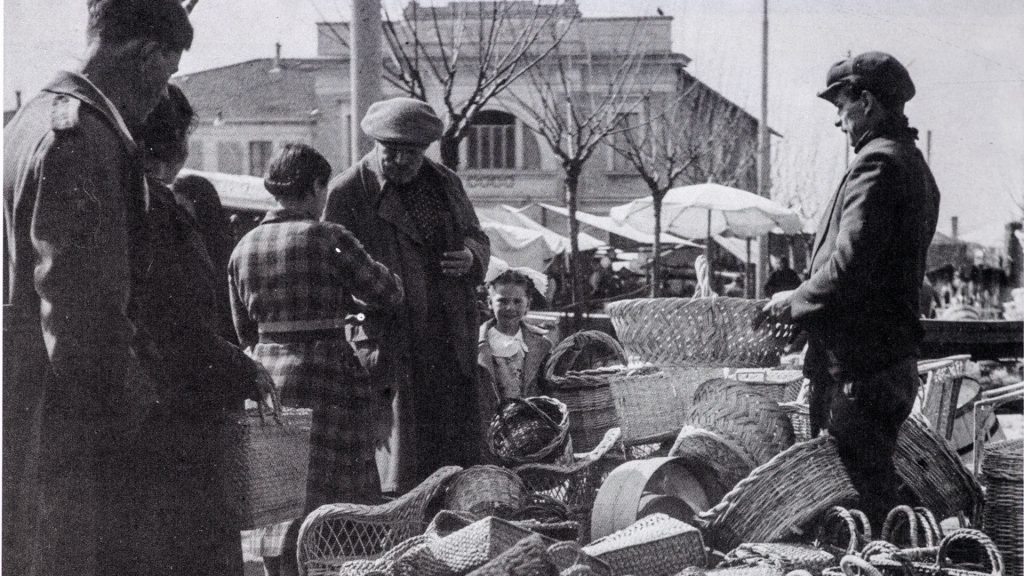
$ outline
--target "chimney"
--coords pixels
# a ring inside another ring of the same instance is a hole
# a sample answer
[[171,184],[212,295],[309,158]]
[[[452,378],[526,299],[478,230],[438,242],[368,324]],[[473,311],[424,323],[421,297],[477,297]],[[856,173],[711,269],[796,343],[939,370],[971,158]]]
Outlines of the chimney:
[[951,216],[951,237],[953,241],[959,241],[958,234],[959,230],[958,229],[958,216]]
[[17,110],[21,108],[22,104],[22,93],[19,89],[15,91],[16,100],[16,104],[15,109]]
[[281,61],[281,50],[282,46],[280,42],[275,42],[275,54],[273,70],[279,70]]

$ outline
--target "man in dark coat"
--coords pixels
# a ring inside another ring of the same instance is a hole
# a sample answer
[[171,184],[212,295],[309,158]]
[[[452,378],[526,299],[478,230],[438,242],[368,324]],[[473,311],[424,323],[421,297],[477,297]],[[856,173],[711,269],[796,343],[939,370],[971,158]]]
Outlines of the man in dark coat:
[[407,491],[443,465],[471,465],[479,462],[480,430],[477,402],[476,343],[479,322],[474,289],[482,283],[490,255],[489,240],[481,228],[458,175],[423,156],[426,148],[441,135],[442,123],[427,103],[407,98],[396,98],[372,104],[361,123],[363,131],[377,141],[376,148],[331,183],[324,219],[344,225],[360,240],[369,254],[403,279],[406,301],[396,314],[369,313],[356,346],[365,349],[377,347],[377,365],[371,370],[382,389],[395,392],[394,426],[388,448],[378,454],[384,491]]
[[839,453],[861,497],[861,505],[875,526],[880,525],[887,511],[897,502],[899,481],[892,458],[898,431],[912,409],[919,382],[915,363],[923,331],[918,317],[919,293],[925,269],[926,253],[936,227],[940,194],[927,164],[914,143],[917,132],[908,126],[903,104],[914,96],[915,88],[906,69],[889,54],[869,52],[836,63],[828,73],[826,90],[818,95],[838,107],[838,125],[846,135],[856,154],[821,219],[816,236],[809,278],[794,290],[776,293],[765,309],[779,316],[790,316],[810,332],[804,372],[811,382],[811,414],[813,430],[827,429],[836,441]]
[[3,482],[5,573],[27,575],[72,572],[79,575],[130,574],[145,568],[125,561],[131,506],[126,500],[132,445],[155,397],[153,385],[137,362],[139,347],[132,318],[132,276],[145,259],[144,220],[148,203],[139,151],[128,126],[140,124],[159,100],[184,51],[192,44],[192,29],[185,11],[176,0],[90,0],[87,50],[79,72],[63,72],[20,110],[4,131],[4,206],[6,271]]

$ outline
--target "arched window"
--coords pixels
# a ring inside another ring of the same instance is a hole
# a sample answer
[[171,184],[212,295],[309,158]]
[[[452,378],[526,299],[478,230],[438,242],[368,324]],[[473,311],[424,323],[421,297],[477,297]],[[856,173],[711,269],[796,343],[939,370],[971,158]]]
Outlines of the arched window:
[[471,126],[466,141],[467,167],[471,169],[511,169],[516,167],[516,126],[515,117],[505,112],[493,110],[486,110],[478,113]]

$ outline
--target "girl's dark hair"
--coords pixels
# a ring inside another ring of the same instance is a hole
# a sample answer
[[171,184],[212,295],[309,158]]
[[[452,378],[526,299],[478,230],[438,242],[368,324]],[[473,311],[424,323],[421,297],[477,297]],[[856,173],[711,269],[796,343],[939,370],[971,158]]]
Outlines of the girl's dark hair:
[[139,130],[138,136],[142,141],[146,153],[157,160],[173,163],[183,161],[188,155],[187,143],[189,134],[195,125],[197,118],[193,109],[185,95],[178,86],[169,83],[166,97],[162,97]]
[[303,143],[286,143],[271,159],[264,182],[265,188],[276,197],[299,198],[308,193],[312,193],[315,184],[328,182],[332,169],[328,161],[318,152],[313,148]]
[[487,284],[489,288],[497,285],[506,284],[521,286],[529,293],[532,286],[532,282],[529,277],[522,273],[513,269],[509,269],[500,274]]

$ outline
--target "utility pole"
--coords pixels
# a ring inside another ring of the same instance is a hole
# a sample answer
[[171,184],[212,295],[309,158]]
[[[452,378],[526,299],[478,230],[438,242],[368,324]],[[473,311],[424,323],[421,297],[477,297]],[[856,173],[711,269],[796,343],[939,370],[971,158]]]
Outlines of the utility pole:
[[[762,39],[762,72],[761,113],[758,136],[758,171],[757,186],[759,196],[770,197],[770,136],[768,122],[768,0],[763,0]],[[759,252],[756,273],[756,298],[764,298],[764,287],[768,274],[770,239],[769,235],[765,234],[759,238]]]
[[932,132],[930,129],[926,131],[926,163],[930,166],[931,164],[930,159],[931,155],[932,143]]
[[382,35],[381,8],[380,0],[356,0],[352,5],[353,15],[350,42],[351,49],[350,66],[351,113],[350,160],[353,165],[372,148],[374,142],[361,131],[360,123],[370,105],[381,99],[382,57],[381,39]]

